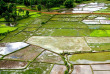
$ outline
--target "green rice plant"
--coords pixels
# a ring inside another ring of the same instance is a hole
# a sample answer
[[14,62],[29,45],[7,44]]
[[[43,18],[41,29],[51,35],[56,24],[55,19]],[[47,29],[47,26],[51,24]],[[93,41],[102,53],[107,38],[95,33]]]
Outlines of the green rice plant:
[[27,28],[23,31],[36,31],[37,28]]
[[[69,57],[69,61],[73,61],[74,62],[78,60],[84,60],[97,61],[105,61],[110,60],[110,52],[104,52],[100,53],[89,53],[79,54],[75,54]],[[94,59],[94,57],[95,57],[95,58]]]
[[94,30],[90,35],[90,36],[95,37],[107,37],[108,36],[106,31],[104,30]]
[[66,17],[71,18],[78,18],[82,17],[83,18],[89,15],[90,14],[64,14],[66,15],[63,14],[61,15],[57,15],[54,17],[60,18],[64,18],[64,17],[68,18]]
[[0,31],[1,35],[3,33],[8,33],[12,31],[14,31],[18,28],[16,27],[0,27]]
[[110,48],[110,43],[89,43],[88,45],[90,46],[92,50],[98,51],[109,50]]

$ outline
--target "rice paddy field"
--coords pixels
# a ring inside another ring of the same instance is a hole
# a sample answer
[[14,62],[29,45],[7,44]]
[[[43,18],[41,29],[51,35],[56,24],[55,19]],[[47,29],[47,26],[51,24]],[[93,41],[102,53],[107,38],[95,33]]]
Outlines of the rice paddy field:
[[[104,74],[102,73],[110,74],[110,15],[106,14],[101,14],[103,15],[97,14],[93,14],[89,13],[83,14],[78,13],[76,14],[42,14],[44,13],[39,14],[36,12],[32,12],[31,10],[30,15],[30,17],[20,20],[16,22],[17,24],[13,26],[8,26],[4,20],[0,19],[3,22],[0,22],[0,74],[14,74],[12,73],[19,74],[64,74],[65,70],[67,69],[67,65],[65,65],[65,60],[62,58],[66,58],[67,63],[71,64],[71,74]],[[23,47],[22,46],[22,42],[27,45]],[[20,15],[24,15],[25,11],[24,10],[24,14],[22,11]],[[105,11],[109,9],[109,7],[105,9],[102,9]],[[21,46],[18,46],[19,41],[20,43],[21,41]],[[99,11],[94,11],[96,12],[103,11],[101,10],[97,10]],[[5,51],[7,54],[3,53],[1,53]],[[17,44],[15,46],[13,43]],[[13,44],[13,45],[9,45],[12,44]],[[12,51],[10,50],[13,49]]]

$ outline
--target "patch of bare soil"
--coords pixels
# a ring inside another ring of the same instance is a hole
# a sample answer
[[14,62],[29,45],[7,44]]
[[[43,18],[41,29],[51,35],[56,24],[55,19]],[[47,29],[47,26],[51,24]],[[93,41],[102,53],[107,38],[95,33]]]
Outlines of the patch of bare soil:
[[24,68],[27,64],[27,62],[14,61],[6,60],[1,60],[0,63],[0,69],[20,69]]
[[74,69],[72,73],[73,74],[92,74],[92,71],[89,65],[76,65],[75,64]]
[[110,64],[105,64],[101,65],[91,65],[94,71],[95,70],[110,70]]
[[110,74],[110,71],[94,71],[94,74]]
[[51,72],[49,73],[52,74],[64,74],[64,72],[66,69],[67,68],[63,65],[54,65],[54,66]]
[[5,47],[5,43],[0,43],[0,47]]

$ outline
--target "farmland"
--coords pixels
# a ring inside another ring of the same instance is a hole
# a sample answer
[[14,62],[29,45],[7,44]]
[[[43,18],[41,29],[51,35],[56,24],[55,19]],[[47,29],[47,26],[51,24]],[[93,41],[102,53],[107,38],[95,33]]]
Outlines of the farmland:
[[[30,7],[27,7],[23,5],[17,5],[17,14],[19,13],[20,16],[24,16],[26,15],[26,11],[28,8],[29,12],[29,17],[23,18],[20,20],[15,21],[17,22],[6,22],[5,18],[0,18],[0,74],[6,74],[4,73],[11,74],[15,73],[20,74],[63,74],[67,71],[71,72],[71,74],[77,74],[75,73],[82,74],[100,74],[106,73],[109,74],[110,72],[110,68],[109,70],[110,64],[110,20],[109,7],[109,3],[103,4],[105,3],[98,3],[96,2],[92,3],[91,2],[84,4],[80,4],[77,6],[72,10],[64,10],[61,12],[52,12],[54,10],[59,10],[62,8],[54,7],[50,9],[51,12],[39,12],[35,10],[31,10]],[[25,10],[22,12],[19,11],[20,8]],[[104,14],[100,13],[104,11]],[[96,8],[93,10],[91,9]]]

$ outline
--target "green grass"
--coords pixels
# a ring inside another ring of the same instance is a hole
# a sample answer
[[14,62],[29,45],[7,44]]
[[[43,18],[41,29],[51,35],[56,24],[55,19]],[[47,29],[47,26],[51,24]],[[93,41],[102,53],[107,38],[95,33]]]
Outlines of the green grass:
[[29,27],[33,28],[32,27],[34,28],[35,26],[36,28],[42,26],[39,24],[30,24],[26,27],[30,28]]
[[77,36],[78,32],[76,30],[72,29],[55,29],[51,35],[52,36]]
[[88,25],[89,29],[98,29],[109,30],[110,29],[110,25]]
[[1,40],[6,36],[0,36],[0,40]]
[[39,14],[35,14],[33,15],[29,16],[31,17],[38,17],[42,15]]
[[62,5],[58,7],[55,7],[49,9],[53,11],[54,10],[58,10],[66,7]]
[[108,36],[110,36],[110,30],[106,30]]
[[6,35],[9,37],[11,37],[22,31],[22,30],[26,28],[24,27],[20,27],[15,31],[11,32]]
[[14,31],[18,28],[16,27],[0,27],[0,33],[7,33],[13,31]]
[[94,30],[90,35],[90,36],[95,37],[106,37],[110,36],[110,30]]
[[51,10],[57,10],[62,8],[59,7],[55,7],[51,8]]
[[31,18],[29,17],[18,21],[17,22],[21,24],[28,24],[34,21],[35,18]]
[[46,28],[88,28],[87,25],[86,25],[81,22],[68,22],[56,21],[50,21],[48,22],[44,25],[41,27]]
[[0,21],[5,21],[5,19],[4,18],[0,18]]
[[[29,11],[30,18],[31,17],[38,17],[42,15],[37,12],[35,12]],[[23,11],[25,12],[21,11],[22,12],[17,11],[17,15],[19,13],[20,16],[26,15],[26,10]]]
[[43,36],[76,36],[74,37],[81,36],[89,36],[90,35],[90,31],[87,29],[49,29],[41,28],[37,31],[36,31],[34,35]]
[[24,27],[28,25],[25,24],[17,24],[16,27]]
[[10,37],[7,37],[2,41],[7,42],[22,42],[26,40],[26,39],[30,37],[30,33],[24,32],[20,32],[20,33],[14,36]]
[[23,31],[36,31],[37,28],[27,28]]
[[0,27],[7,27],[6,24],[2,23],[1,25],[0,23]]
[[90,36],[95,37],[101,37],[108,36],[106,31],[104,30],[94,30],[90,35]]
[[19,12],[19,16],[21,16],[26,15],[26,11],[24,9],[24,12],[21,12],[17,11],[17,15]]
[[88,45],[93,49],[91,50],[99,51],[106,50],[110,50],[110,43],[89,43]]
[[79,54],[75,54],[69,57],[69,60],[72,61],[80,60],[84,60],[97,61],[103,61],[110,60],[110,52],[103,52],[101,53],[91,53]]

